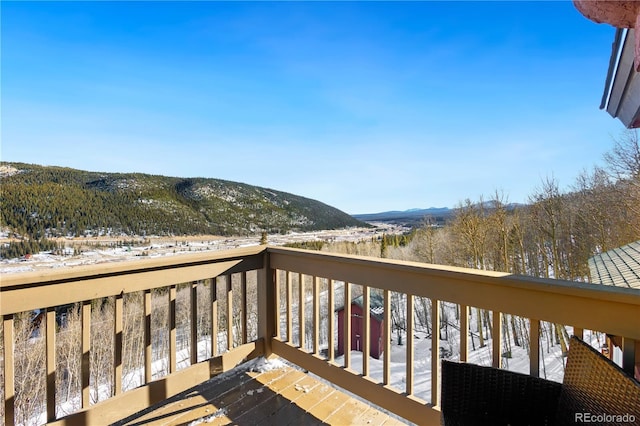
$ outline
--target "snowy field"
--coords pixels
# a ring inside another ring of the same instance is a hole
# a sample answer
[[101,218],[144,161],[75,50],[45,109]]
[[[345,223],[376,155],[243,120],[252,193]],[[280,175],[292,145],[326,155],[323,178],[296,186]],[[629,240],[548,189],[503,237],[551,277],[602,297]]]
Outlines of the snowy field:
[[[0,261],[0,274],[27,272],[39,270],[74,267],[76,266],[177,255],[205,251],[217,251],[259,245],[260,236],[245,237],[192,236],[190,237],[146,237],[146,244],[141,245],[141,237],[59,239],[58,242],[64,243],[66,255],[54,255],[49,252],[44,252],[32,255],[30,259],[19,258],[13,259],[4,259]],[[377,224],[375,228],[351,228],[336,230],[326,230],[310,232],[292,232],[285,234],[268,235],[268,244],[277,246],[291,243],[313,241],[323,241],[338,242],[343,241],[354,242],[378,237],[384,234],[396,234],[409,230],[395,225]],[[0,234],[0,244],[8,242],[5,232],[4,239]],[[82,253],[74,255],[74,248],[81,249]]]

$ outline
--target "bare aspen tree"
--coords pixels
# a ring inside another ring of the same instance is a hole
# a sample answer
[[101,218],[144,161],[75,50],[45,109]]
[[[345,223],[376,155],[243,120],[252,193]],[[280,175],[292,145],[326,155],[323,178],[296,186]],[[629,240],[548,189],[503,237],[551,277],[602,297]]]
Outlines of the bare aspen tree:
[[26,312],[14,315],[14,358],[15,414],[16,424],[34,424],[34,415],[46,411],[46,383],[45,378],[46,374],[45,359],[45,323],[35,318],[32,312]]
[[604,155],[604,159],[607,164],[609,172],[615,178],[615,184],[612,188],[619,194],[619,198],[629,213],[628,221],[630,242],[637,239],[640,234],[640,138],[637,130],[630,130],[625,132],[622,136],[614,140],[614,146],[611,151]]
[[[561,277],[561,270],[559,249],[561,234],[561,225],[563,210],[563,203],[561,197],[557,180],[551,176],[543,180],[542,185],[530,198],[532,215],[532,222],[539,232],[541,249],[540,253],[543,257],[545,261],[545,266],[553,269],[553,277],[557,279]],[[547,270],[544,277],[549,277],[551,271]]]

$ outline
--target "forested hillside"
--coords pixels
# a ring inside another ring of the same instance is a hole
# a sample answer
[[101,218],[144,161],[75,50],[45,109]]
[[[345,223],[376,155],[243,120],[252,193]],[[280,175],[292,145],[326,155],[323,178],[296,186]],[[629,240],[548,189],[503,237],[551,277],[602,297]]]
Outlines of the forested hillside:
[[86,234],[173,235],[192,234],[247,235],[265,231],[271,233],[299,230],[303,231],[338,228],[363,224],[345,213],[318,201],[274,190],[224,180],[200,178],[181,178],[132,173],[126,174],[91,172],[59,167],[49,167],[27,164],[2,162],[0,166],[0,184],[1,226],[20,236],[36,240],[56,236],[77,236]]

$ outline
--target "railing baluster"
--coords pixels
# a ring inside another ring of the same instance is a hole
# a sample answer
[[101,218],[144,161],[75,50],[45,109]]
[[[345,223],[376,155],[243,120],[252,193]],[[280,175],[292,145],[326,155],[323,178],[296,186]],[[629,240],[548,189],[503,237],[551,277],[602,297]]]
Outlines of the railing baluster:
[[435,299],[432,299],[432,306],[431,315],[432,327],[431,350],[431,404],[435,406],[439,404],[440,390],[440,364],[441,366],[440,357],[440,320],[441,314],[439,301]]
[[50,421],[55,420],[56,415],[55,411],[56,407],[56,313],[54,307],[48,307],[46,310],[46,368],[47,374],[46,381],[47,413],[47,420]]
[[152,339],[151,328],[152,320],[151,322],[152,308],[152,293],[150,289],[144,290],[144,313],[145,321],[144,328],[145,350],[145,383],[150,383],[152,380]]
[[391,381],[390,356],[391,348],[391,292],[385,289],[384,292],[384,330],[383,334],[384,344],[384,354],[383,377],[383,385],[390,385]]
[[293,324],[292,305],[293,301],[292,286],[292,274],[290,271],[286,271],[287,299],[286,301],[287,305],[286,311],[287,329],[287,342],[292,345],[293,342]]
[[502,316],[501,312],[497,311],[492,311],[492,334],[492,366],[495,368],[501,368],[501,363],[502,355],[501,357],[502,341]]
[[406,294],[406,393],[409,395],[413,395],[414,391],[414,371],[413,373],[414,355],[414,302],[413,295],[409,294]]
[[469,326],[469,305],[460,305],[460,362],[467,362],[468,358],[468,348]]
[[344,366],[347,370],[351,368],[351,358],[350,354],[351,350],[351,287],[350,283],[345,281],[344,284],[344,321],[343,325],[344,331],[343,337],[344,359]]
[[90,404],[90,365],[91,343],[91,301],[85,300],[82,305],[81,321],[82,335],[82,339],[81,348],[82,352],[81,359],[81,374],[82,396],[82,408],[87,408]]
[[122,366],[123,350],[123,292],[119,293],[121,294],[115,296],[114,321],[114,341],[115,345],[114,352],[114,390],[116,396],[122,393],[122,374],[123,370]]
[[529,374],[534,377],[539,377],[540,355],[540,342],[539,338],[540,332],[540,321],[536,319],[530,319],[530,331],[529,335],[530,343],[530,370]]
[[247,308],[248,304],[247,291],[247,278],[246,271],[241,272],[242,304],[242,343],[244,344],[248,343],[248,327],[247,329],[248,321]]
[[319,331],[320,303],[320,284],[318,276],[313,276],[313,316],[314,320],[313,324],[314,330],[313,353],[316,355],[319,355],[319,345]]
[[583,339],[584,330],[582,328],[574,327],[573,330],[573,335],[581,339]]
[[14,360],[14,318],[12,314],[3,316],[3,338],[4,360],[4,403],[5,425],[10,426],[15,424],[14,414],[15,400]]
[[630,377],[634,377],[635,373],[636,355],[636,341],[632,339],[622,337],[622,368]]
[[198,362],[198,323],[197,300],[197,281],[191,282],[189,300],[190,298],[190,364],[193,365]]
[[169,360],[170,358],[169,367],[169,372],[173,373],[177,371],[177,358],[176,319],[176,303],[177,285],[171,285],[169,289]]
[[333,362],[335,358],[335,348],[334,341],[335,329],[334,320],[335,320],[334,281],[333,279],[327,279],[328,287],[328,361]]
[[300,348],[305,351],[305,305],[306,304],[304,287],[304,278],[303,274],[299,273],[298,275],[299,279],[299,321],[299,338]]
[[258,292],[257,296],[258,302],[258,339],[263,339],[264,345],[264,356],[269,357],[273,352],[273,338],[276,334],[274,328],[276,321],[273,308],[275,304],[275,278],[276,270],[270,267],[269,257],[268,253],[265,253],[264,260],[264,267],[258,270],[257,279],[258,277],[257,288]]
[[225,277],[227,293],[226,304],[227,312],[226,310],[227,326],[227,351],[232,351],[233,347],[234,340],[233,335],[233,298],[232,277],[229,273]]
[[217,288],[217,277],[211,278],[211,346],[211,356],[215,358],[218,354],[218,311]]
[[274,306],[274,318],[275,322],[274,326],[275,330],[275,338],[281,338],[281,318],[280,311],[281,287],[280,270],[274,270]]
[[363,355],[362,372],[364,376],[370,376],[370,364],[369,360],[370,354],[370,329],[371,325],[370,318],[370,291],[369,286],[363,285],[363,334],[362,338],[363,342],[362,347]]

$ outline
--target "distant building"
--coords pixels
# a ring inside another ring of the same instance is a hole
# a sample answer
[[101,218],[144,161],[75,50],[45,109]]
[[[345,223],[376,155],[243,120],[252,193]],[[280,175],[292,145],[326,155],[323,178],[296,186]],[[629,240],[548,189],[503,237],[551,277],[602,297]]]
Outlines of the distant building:
[[[383,297],[379,293],[371,292],[370,297],[370,356],[378,360],[384,351],[384,308]],[[359,296],[351,301],[351,350],[362,351],[363,345],[362,339],[364,334],[363,296]],[[338,342],[337,355],[342,355],[344,352],[344,318],[345,314],[344,307],[337,309],[338,315]]]

